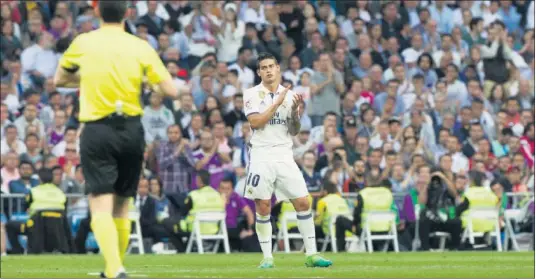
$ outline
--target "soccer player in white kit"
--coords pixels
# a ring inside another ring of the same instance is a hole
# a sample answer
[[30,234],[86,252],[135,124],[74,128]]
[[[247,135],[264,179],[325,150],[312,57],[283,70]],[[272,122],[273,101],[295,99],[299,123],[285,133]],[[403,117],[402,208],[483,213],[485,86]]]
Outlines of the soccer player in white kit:
[[307,198],[308,192],[303,176],[294,160],[292,149],[293,144],[292,137],[300,131],[300,118],[298,106],[302,99],[301,96],[280,85],[281,79],[280,66],[273,55],[266,53],[260,53],[257,62],[257,74],[261,77],[262,83],[244,92],[244,109],[253,131],[250,142],[250,159],[246,177],[245,197],[254,200],[256,205],[256,231],[264,257],[259,268],[271,268],[275,266],[272,254],[272,226],[270,221],[271,199],[274,192],[278,200],[290,200],[297,212],[298,226],[304,242],[306,253],[306,267],[329,267],[333,262],[318,255],[316,247],[315,228],[310,204]]

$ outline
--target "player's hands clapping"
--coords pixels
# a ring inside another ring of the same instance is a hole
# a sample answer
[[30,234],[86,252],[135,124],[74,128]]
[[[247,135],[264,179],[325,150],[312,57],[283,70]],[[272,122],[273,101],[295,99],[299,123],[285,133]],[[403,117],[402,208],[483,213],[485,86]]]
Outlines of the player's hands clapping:
[[289,86],[284,89],[284,90],[280,92],[278,97],[275,102],[276,105],[279,106],[285,101],[286,97],[287,94],[291,87],[290,84]]
[[296,94],[293,95],[293,100],[292,111],[295,112],[296,112],[299,107],[300,103],[302,102],[303,98],[301,94],[296,93]]

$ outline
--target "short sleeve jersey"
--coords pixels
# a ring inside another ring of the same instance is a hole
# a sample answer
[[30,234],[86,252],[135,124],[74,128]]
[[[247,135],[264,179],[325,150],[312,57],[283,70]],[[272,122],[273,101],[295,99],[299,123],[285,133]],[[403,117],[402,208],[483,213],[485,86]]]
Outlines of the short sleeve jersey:
[[[252,149],[251,160],[267,159],[273,158],[284,159],[292,158],[292,149],[293,143],[292,138],[288,130],[288,122],[291,117],[292,97],[295,92],[289,91],[282,105],[280,105],[273,117],[263,128],[254,129],[250,142]],[[275,102],[279,95],[285,88],[280,84],[276,92],[271,92],[261,84],[256,86],[245,91],[244,96],[244,109],[247,116],[256,113],[262,113],[271,105]]]
[[142,81],[145,75],[151,84],[157,84],[164,80],[172,78],[156,52],[148,43],[124,31],[119,27],[104,26],[97,30],[77,36],[60,59],[60,66],[67,71],[73,73],[79,71],[80,77],[80,111],[79,118],[81,122],[93,121],[101,119],[116,112],[117,101],[122,102],[122,111],[125,115],[136,116],[143,114],[140,97]]

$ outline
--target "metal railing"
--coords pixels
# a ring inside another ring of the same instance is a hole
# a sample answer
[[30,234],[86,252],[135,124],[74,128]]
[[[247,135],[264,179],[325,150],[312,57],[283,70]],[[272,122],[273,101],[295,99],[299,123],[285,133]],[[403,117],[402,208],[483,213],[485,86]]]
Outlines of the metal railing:
[[[5,216],[11,216],[15,213],[21,213],[25,212],[25,194],[0,194],[0,207],[1,213]],[[83,206],[86,199],[86,196],[82,194],[66,194],[67,198],[67,212],[80,211],[87,211],[87,206],[85,207]]]
[[[5,216],[12,216],[13,213],[19,213],[24,212],[25,194],[0,194],[0,207],[1,213]],[[70,213],[87,211],[87,207],[86,196],[81,194],[66,194],[68,202],[67,212]],[[534,196],[534,192],[529,192],[525,193],[507,193],[509,207],[513,209],[519,208],[522,201],[524,200],[528,200]],[[407,194],[394,193],[393,195],[395,203],[400,206],[403,202]],[[344,193],[341,195],[351,201],[357,200],[357,193]]]

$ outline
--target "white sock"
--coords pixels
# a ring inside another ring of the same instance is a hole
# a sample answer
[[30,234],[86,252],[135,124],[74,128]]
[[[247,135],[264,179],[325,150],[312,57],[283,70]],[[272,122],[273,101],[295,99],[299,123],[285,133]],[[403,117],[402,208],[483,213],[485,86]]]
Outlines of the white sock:
[[315,227],[311,211],[309,210],[307,211],[297,212],[297,216],[298,222],[297,221],[298,228],[303,238],[304,243],[307,256],[313,255],[317,253],[316,241],[315,232]]
[[272,225],[270,221],[270,215],[266,216],[262,216],[257,213],[256,216],[256,231],[264,258],[272,258]]

